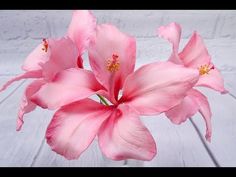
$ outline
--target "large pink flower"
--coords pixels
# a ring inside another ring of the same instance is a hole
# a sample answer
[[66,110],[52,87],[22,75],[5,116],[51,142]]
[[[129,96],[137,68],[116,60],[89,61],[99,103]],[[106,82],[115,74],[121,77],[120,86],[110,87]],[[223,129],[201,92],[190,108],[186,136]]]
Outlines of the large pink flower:
[[[116,27],[106,24],[97,26],[96,33],[89,47],[89,59],[94,76],[90,71],[83,71],[83,78],[80,74],[81,70],[75,69],[70,69],[59,72],[54,80],[48,84],[41,87],[38,92],[32,96],[32,100],[44,107],[55,108],[59,108],[49,125],[46,134],[47,141],[53,150],[58,153],[69,159],[74,159],[79,157],[87,148],[96,136],[98,136],[99,145],[103,153],[109,158],[116,160],[121,160],[129,158],[143,160],[150,160],[156,155],[156,145],[153,138],[148,130],[143,124],[140,119],[140,115],[156,115],[168,110],[172,107],[180,103],[187,93],[196,83],[199,77],[198,71],[168,62],[157,62],[145,65],[134,72],[135,59],[136,53],[136,43],[134,38],[119,31]],[[104,104],[99,103],[86,97],[93,93],[98,95]],[[108,105],[106,98],[113,104]],[[122,95],[120,99],[119,95],[122,89]],[[82,100],[81,94],[84,96]]]
[[[90,71],[84,71],[83,69],[78,69],[83,67],[81,57],[87,47],[88,47],[90,39],[94,34],[96,25],[95,19],[89,11],[74,11],[72,19],[66,36],[59,39],[44,39],[42,43],[37,46],[34,50],[26,59],[22,67],[25,72],[21,74],[10,80],[0,88],[0,92],[4,90],[10,85],[14,82],[23,79],[31,78],[36,79],[32,83],[27,86],[20,105],[20,109],[18,114],[17,125],[17,130],[21,130],[20,129],[23,123],[23,118],[24,114],[30,112],[34,110],[37,105],[30,100],[31,96],[35,94],[42,87],[49,84],[59,77],[55,77],[57,73],[66,69],[73,68],[78,71],[78,77],[83,77],[83,72],[87,73]],[[90,72],[90,77],[84,78],[84,81],[88,82],[93,81],[93,76]],[[84,97],[87,95],[82,95],[80,96]],[[83,87],[80,89],[84,89]]]
[[[185,66],[187,68],[191,68],[195,69],[199,71],[200,77],[198,81],[195,86],[202,86],[207,87],[213,89],[222,93],[227,93],[224,87],[223,79],[219,71],[213,64],[211,61],[211,58],[206,48],[200,35],[195,31],[189,41],[182,51],[178,53],[179,46],[181,35],[181,27],[176,23],[170,23],[169,25],[160,27],[158,30],[158,35],[168,40],[172,44],[173,50],[171,55],[169,59],[171,62]],[[206,97],[198,91],[192,88],[187,94],[183,101],[178,105],[166,112],[166,116],[175,124],[179,124],[185,121],[199,111],[202,115],[206,123],[207,130],[206,131],[206,139],[210,142],[211,134],[211,112],[209,104]]]

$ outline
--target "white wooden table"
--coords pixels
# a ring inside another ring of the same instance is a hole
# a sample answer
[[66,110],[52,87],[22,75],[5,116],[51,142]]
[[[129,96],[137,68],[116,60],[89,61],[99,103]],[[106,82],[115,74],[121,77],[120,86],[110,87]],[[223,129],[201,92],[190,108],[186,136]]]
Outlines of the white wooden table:
[[[203,120],[199,114],[195,115],[192,120],[178,126],[171,123],[164,115],[148,117],[143,117],[142,119],[154,137],[156,141],[158,149],[158,155],[151,161],[139,161],[135,160],[119,161],[112,161],[103,156],[99,148],[96,139],[93,143],[81,156],[78,160],[69,161],[53,152],[45,141],[44,137],[46,128],[54,112],[37,108],[34,112],[25,115],[25,123],[21,132],[16,132],[16,117],[20,100],[24,89],[29,81],[20,81],[14,84],[7,90],[0,94],[0,166],[77,166],[81,167],[86,166],[92,166],[94,167],[103,166],[176,166],[180,167],[187,166],[236,166],[236,61],[236,40],[228,39],[206,39],[205,42],[216,66],[222,71],[225,79],[225,84],[230,93],[226,95],[222,95],[208,89],[201,89],[207,96],[209,100],[213,114],[212,121],[213,128],[212,143],[206,142],[204,138],[205,130],[205,125]],[[0,84],[2,84],[15,75],[21,73],[20,66],[27,55],[37,44],[39,40],[26,39],[23,43],[17,42],[17,51],[8,44],[0,44]],[[166,59],[171,49],[165,41],[154,37],[139,37],[137,40],[137,63],[136,68],[143,64],[154,61]],[[181,46],[186,43],[186,40],[182,40]]]

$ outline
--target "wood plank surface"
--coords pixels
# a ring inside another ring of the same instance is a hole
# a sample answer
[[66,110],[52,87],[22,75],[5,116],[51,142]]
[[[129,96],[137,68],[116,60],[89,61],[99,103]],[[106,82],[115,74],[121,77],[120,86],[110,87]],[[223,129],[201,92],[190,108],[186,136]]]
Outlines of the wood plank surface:
[[149,128],[153,135],[157,144],[158,152],[157,156],[153,160],[149,162],[144,162],[144,166],[159,166],[163,167],[166,166],[171,167],[175,167],[194,166],[194,167],[201,166],[215,166],[208,154],[197,134],[190,122],[188,121],[180,125],[175,125],[170,122],[164,115],[161,115],[157,117],[149,117],[143,118],[148,128]]
[[22,131],[18,132],[16,130],[16,120],[19,104],[20,99],[21,99],[25,84],[15,91],[10,97],[0,104],[0,110],[1,114],[0,119],[0,148],[1,146],[0,155],[0,166],[30,166],[41,144],[42,140],[44,136],[45,122],[49,116],[50,112],[38,109],[30,114],[25,115],[25,123],[22,129]]
[[[213,116],[212,117],[212,125],[213,129],[212,138],[212,142],[207,144],[209,148],[210,149],[221,166],[236,166],[236,150],[235,152],[236,146],[236,110],[236,99],[229,94],[223,95],[207,89],[201,89],[203,93],[207,96],[210,104]],[[196,115],[193,119],[194,123],[199,127],[200,132],[204,133],[205,131],[205,126],[203,121],[200,115]]]

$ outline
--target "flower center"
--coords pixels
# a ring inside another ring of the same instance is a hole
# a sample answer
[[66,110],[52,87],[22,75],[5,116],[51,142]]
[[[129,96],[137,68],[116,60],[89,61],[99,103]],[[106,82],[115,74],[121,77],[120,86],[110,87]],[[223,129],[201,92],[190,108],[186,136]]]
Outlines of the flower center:
[[108,58],[106,63],[106,67],[108,71],[113,72],[114,72],[118,71],[120,67],[119,56],[117,54],[114,54],[113,53],[112,58]]
[[46,39],[43,39],[43,46],[42,50],[46,52],[47,52],[48,48],[48,43]]
[[214,69],[214,65],[210,64],[206,65],[206,64],[201,66],[197,69],[199,69],[199,73],[200,75],[209,74],[209,71],[213,69]]

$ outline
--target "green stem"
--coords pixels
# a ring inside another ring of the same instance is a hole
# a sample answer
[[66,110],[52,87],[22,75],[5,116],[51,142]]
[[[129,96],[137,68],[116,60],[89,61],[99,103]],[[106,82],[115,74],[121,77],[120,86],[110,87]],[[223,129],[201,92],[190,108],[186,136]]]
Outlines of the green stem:
[[109,104],[107,102],[101,95],[97,94],[97,95],[100,99],[105,105],[109,106]]

